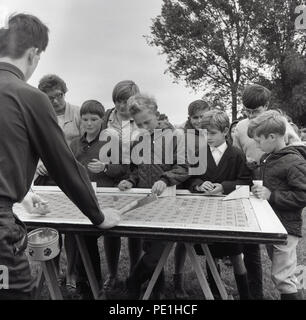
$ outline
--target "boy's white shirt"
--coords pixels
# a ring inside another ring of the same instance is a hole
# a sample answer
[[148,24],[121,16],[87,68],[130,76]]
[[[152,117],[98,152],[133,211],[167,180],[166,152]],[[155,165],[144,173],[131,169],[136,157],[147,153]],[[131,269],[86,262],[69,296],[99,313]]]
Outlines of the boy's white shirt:
[[227,148],[227,144],[225,141],[224,143],[217,147],[210,147],[212,155],[214,159],[217,167],[223,155]]

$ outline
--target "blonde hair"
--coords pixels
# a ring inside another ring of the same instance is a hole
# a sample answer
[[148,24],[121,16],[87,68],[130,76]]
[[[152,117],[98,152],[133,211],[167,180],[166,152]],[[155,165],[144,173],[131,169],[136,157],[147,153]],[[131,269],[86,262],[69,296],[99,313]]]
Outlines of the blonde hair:
[[225,111],[215,110],[211,110],[204,113],[201,125],[201,128],[206,129],[211,128],[215,128],[224,133],[225,129],[230,127],[230,121],[228,116]]
[[148,110],[157,115],[157,111],[158,107],[155,99],[154,98],[144,94],[138,94],[133,96],[128,99],[127,104],[129,111],[131,115],[132,116],[145,110]]
[[275,110],[270,110],[261,114],[254,119],[250,120],[247,133],[250,138],[254,138],[254,136],[258,136],[264,135],[266,139],[269,134],[277,134],[281,136],[285,136],[286,130],[286,124],[287,122],[285,117]]

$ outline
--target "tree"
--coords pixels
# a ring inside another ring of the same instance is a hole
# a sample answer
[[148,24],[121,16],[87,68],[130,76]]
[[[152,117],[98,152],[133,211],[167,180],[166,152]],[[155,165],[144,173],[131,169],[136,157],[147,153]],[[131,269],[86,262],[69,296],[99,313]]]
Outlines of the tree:
[[258,38],[257,17],[263,16],[266,6],[266,1],[258,0],[163,0],[162,13],[154,19],[151,28],[152,36],[148,38],[149,44],[161,48],[161,53],[167,55],[168,70],[176,80],[183,79],[188,85],[197,90],[204,87],[209,88],[209,91],[219,96],[231,96],[232,118],[236,120],[237,114],[238,91],[245,83],[258,78],[265,66],[262,62],[263,55],[257,42]]
[[261,46],[264,53],[265,63],[271,65],[272,69],[272,78],[271,85],[274,99],[273,100],[274,105],[284,110],[287,114],[291,116],[294,122],[301,125],[305,125],[306,109],[306,62],[305,58],[306,48],[306,32],[295,30],[295,23],[297,16],[295,10],[302,1],[292,0],[275,0],[269,2],[268,10],[262,17],[259,28],[259,34]]

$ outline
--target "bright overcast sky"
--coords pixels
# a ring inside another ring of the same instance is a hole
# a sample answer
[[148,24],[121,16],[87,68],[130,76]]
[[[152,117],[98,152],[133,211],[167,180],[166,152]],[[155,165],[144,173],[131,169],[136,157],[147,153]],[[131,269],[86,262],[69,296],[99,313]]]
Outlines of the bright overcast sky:
[[37,86],[39,79],[47,73],[55,73],[64,79],[68,85],[67,101],[77,105],[88,99],[96,99],[100,101],[108,108],[112,107],[111,91],[117,82],[128,79],[134,80],[143,92],[153,95],[157,100],[160,112],[168,115],[171,122],[176,124],[185,121],[187,114],[187,107],[190,102],[201,97],[201,92],[196,93],[182,84],[174,84],[170,75],[163,74],[167,67],[164,56],[158,55],[158,48],[148,46],[143,36],[150,34],[151,19],[157,16],[161,10],[162,0],[42,0],[0,0],[0,7],[5,8],[10,12],[22,12],[31,13],[38,16],[50,28],[50,42],[46,52],[42,55],[39,66],[30,80],[30,84]]

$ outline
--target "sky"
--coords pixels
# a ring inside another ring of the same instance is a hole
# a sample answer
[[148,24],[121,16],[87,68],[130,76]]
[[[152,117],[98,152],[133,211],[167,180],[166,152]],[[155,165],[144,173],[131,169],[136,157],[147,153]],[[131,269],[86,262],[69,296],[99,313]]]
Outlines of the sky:
[[139,86],[141,91],[156,98],[161,113],[166,113],[172,123],[177,124],[183,123],[187,117],[187,108],[190,102],[203,96],[201,92],[196,93],[190,88],[186,88],[183,82],[176,84],[170,75],[164,73],[167,68],[166,57],[159,54],[160,49],[148,45],[144,37],[150,35],[150,28],[153,18],[160,14],[163,0],[45,0],[0,0],[0,11],[9,13],[16,12],[24,12],[33,14],[40,18],[50,28],[50,41],[46,52],[42,54],[39,66],[29,82],[32,85],[37,87],[40,78],[46,74],[53,73],[59,75],[66,83],[69,90],[66,95],[66,100],[73,104],[80,105],[87,99],[97,99],[107,108],[113,107],[112,90],[116,83],[122,80],[134,80]]

